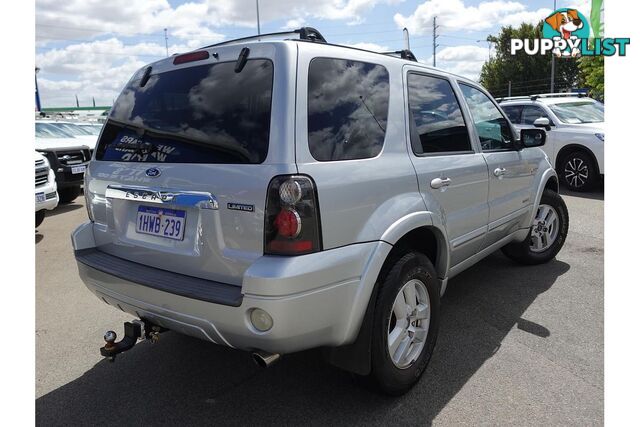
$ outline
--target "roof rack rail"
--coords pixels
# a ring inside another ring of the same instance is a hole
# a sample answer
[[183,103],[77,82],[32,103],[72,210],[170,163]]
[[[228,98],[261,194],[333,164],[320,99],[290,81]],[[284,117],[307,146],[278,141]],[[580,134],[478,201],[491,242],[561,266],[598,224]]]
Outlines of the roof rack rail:
[[327,43],[326,39],[322,35],[318,30],[312,27],[301,27],[301,28],[293,30],[281,32],[267,33],[256,35],[235,39],[225,41],[203,47],[204,48],[216,47],[231,44],[241,43],[253,40],[287,35],[298,34],[300,40],[305,40],[313,42]]
[[561,93],[551,93],[535,94],[523,96],[501,97],[496,99],[497,102],[509,101],[512,100],[526,100],[524,99],[535,101],[536,99],[543,98],[568,97],[576,97],[580,98],[588,96],[584,93],[580,92],[565,92]]
[[387,55],[392,55],[390,56],[399,55],[403,59],[409,60],[414,62],[418,62],[416,57],[415,56],[410,50],[406,49],[402,50],[401,50],[390,52],[382,52],[382,54]]

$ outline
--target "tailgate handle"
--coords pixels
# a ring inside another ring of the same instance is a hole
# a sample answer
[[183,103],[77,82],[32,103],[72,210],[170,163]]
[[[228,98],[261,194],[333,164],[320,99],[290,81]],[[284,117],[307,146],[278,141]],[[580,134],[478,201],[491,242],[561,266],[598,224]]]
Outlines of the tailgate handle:
[[157,204],[176,205],[199,208],[204,209],[217,210],[219,207],[217,200],[211,193],[205,192],[185,191],[162,189],[154,189],[146,187],[129,186],[109,185],[106,190],[105,195],[106,199],[117,199]]

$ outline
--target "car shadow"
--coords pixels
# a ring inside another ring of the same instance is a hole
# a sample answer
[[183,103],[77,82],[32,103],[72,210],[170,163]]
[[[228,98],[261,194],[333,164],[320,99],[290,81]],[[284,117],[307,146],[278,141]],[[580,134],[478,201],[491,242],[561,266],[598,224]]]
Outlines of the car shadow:
[[83,206],[84,205],[73,202],[68,202],[70,203],[63,204],[59,204],[55,209],[51,211],[47,211],[45,219],[46,222],[46,217],[49,217],[58,215],[70,212],[79,209],[83,208]]
[[[555,260],[544,265],[524,267],[515,264],[498,252],[451,280],[442,304],[440,333],[432,360],[420,382],[405,396],[394,398],[380,395],[360,385],[349,374],[324,364],[320,351],[315,350],[289,355],[268,370],[254,365],[247,353],[215,345],[171,332],[164,333],[157,344],[141,343],[119,357],[115,363],[100,361],[80,377],[36,399],[36,421],[38,425],[114,424],[178,424],[182,425],[227,424],[263,425],[268,424],[429,424],[483,364],[498,351],[505,336],[514,326],[543,339],[551,334],[547,328],[522,318],[525,311],[540,294],[548,290],[559,276],[569,271],[569,264]],[[51,357],[74,357],[63,352]],[[96,339],[96,353],[100,343]]]
[[597,200],[604,201],[604,189],[602,185],[590,192],[577,192],[569,190],[563,187],[560,187],[560,194],[570,196],[589,199],[593,200]]

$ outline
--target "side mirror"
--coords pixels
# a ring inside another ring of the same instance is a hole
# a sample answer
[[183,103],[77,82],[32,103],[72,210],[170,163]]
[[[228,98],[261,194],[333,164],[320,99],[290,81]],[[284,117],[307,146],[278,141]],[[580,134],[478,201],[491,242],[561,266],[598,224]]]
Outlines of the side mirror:
[[[538,147],[545,145],[546,136],[546,132],[542,129],[530,128],[528,129],[522,129],[520,132],[520,144],[523,148]],[[547,118],[543,120],[548,120]]]
[[534,126],[536,127],[540,127],[550,130],[550,122],[548,118],[544,117],[538,117],[533,123]]

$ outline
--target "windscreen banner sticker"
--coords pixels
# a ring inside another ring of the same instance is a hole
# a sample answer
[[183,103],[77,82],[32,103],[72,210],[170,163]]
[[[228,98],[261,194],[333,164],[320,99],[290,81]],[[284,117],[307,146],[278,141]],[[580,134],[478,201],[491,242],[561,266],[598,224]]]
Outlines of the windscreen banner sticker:
[[121,131],[116,137],[107,154],[108,160],[116,160],[136,162],[166,162],[170,156],[177,156],[181,154],[179,150],[169,141],[164,141],[160,142],[148,137],[140,137],[128,131]]

